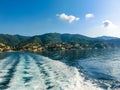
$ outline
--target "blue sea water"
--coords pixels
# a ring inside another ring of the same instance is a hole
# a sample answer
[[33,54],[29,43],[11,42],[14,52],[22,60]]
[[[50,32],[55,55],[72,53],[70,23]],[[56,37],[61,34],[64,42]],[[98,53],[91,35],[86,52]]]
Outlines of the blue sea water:
[[46,52],[41,54],[46,55],[49,57],[53,59],[57,59],[60,60],[70,66],[72,66],[77,68],[79,72],[83,74],[85,78],[85,80],[90,80],[94,83],[97,83],[97,85],[105,90],[120,90],[120,49],[106,49],[102,50],[88,50],[84,51],[86,50],[80,51],[82,50],[74,50],[62,52]]
[[20,52],[2,53],[0,56],[0,90],[120,90],[120,50],[89,50],[85,51],[77,50],[72,50],[68,51],[50,52],[46,51],[39,54],[36,54],[24,52]]

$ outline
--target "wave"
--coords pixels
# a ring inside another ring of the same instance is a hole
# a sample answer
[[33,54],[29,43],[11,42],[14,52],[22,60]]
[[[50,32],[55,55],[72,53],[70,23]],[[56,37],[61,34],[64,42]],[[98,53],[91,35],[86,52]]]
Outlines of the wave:
[[[59,61],[56,61],[43,56],[32,54],[28,54],[24,53],[20,54],[19,52],[18,58],[12,59],[14,62],[9,65],[15,65],[10,67],[8,70],[11,68],[12,70],[14,66],[14,72],[12,72],[12,76],[9,83],[7,85],[6,90],[103,90],[103,89],[99,87],[95,84],[94,84],[90,81],[85,81],[84,77],[79,73],[77,68],[69,66]],[[5,62],[7,62],[9,61],[10,58],[6,58],[8,61]],[[2,85],[0,82],[0,86]],[[10,73],[5,73],[8,74]],[[16,62],[18,63],[15,63]]]

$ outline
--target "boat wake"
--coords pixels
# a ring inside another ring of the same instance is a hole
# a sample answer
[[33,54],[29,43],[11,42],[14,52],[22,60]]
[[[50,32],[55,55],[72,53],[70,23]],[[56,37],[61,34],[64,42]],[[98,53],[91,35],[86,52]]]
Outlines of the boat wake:
[[68,66],[65,64],[59,61],[56,61],[43,56],[27,53],[12,53],[14,54],[10,55],[4,59],[1,59],[0,62],[0,90],[103,90],[103,89],[94,84],[93,85],[91,81],[85,81],[84,77],[78,72],[77,68]]

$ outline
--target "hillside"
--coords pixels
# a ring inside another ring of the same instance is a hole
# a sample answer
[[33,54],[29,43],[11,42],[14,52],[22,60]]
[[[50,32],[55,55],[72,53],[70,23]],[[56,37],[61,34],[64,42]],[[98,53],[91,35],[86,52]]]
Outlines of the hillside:
[[[35,52],[45,50],[61,50],[78,49],[82,49],[80,50],[89,49],[102,49],[111,48],[120,47],[120,39],[109,39],[105,40],[98,38],[92,38],[85,36],[77,34],[68,34],[52,33],[47,33],[47,34],[32,36],[33,37],[29,37],[17,35],[0,34],[0,43],[5,44],[5,45],[10,47],[13,51],[14,50],[20,51],[18,50],[27,51],[33,51]],[[1,46],[0,48],[2,48]]]
[[1,34],[0,35],[0,43],[1,43],[11,46],[9,47],[14,47],[20,43],[21,42],[29,38],[30,37],[25,36],[15,35]]

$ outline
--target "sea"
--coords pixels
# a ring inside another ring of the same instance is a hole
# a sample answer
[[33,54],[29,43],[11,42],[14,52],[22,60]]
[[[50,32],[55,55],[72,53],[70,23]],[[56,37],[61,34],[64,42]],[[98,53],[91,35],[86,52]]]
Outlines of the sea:
[[45,51],[40,53],[20,52],[5,52],[0,54],[0,90],[120,90],[120,50],[118,49],[103,49],[99,50],[77,50],[57,51]]

